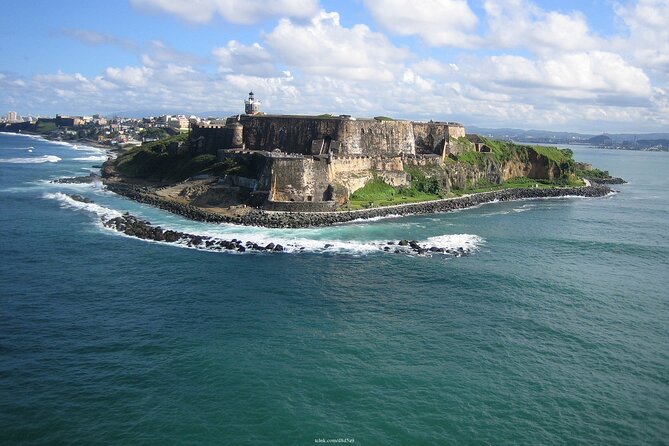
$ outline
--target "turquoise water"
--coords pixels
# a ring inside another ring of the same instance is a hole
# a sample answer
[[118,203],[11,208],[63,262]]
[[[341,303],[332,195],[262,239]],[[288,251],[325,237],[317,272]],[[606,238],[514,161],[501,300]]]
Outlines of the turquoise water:
[[[357,444],[666,444],[669,437],[669,223],[669,153],[621,152],[573,146],[576,157],[627,179],[619,194],[599,199],[568,198],[492,204],[455,213],[382,220],[312,230],[273,230],[199,224],[116,196],[97,186],[50,185],[45,179],[85,174],[105,156],[90,149],[0,133],[0,444],[82,443],[145,444],[313,444],[320,439],[350,438]],[[99,215],[128,210],[166,228],[288,242],[296,240],[310,248],[304,253],[262,254],[209,253],[129,238],[100,227]],[[476,248],[472,256],[454,259],[383,254],[373,242],[403,238],[425,240],[431,237]],[[79,193],[95,200],[96,207],[70,202],[62,193]]]

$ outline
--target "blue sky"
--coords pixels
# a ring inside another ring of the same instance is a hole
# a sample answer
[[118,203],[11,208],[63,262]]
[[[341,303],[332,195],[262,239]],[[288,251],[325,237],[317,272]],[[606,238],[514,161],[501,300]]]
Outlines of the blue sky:
[[636,132],[669,131],[669,32],[663,18],[669,17],[669,0],[352,0],[348,1],[304,0],[194,0],[187,2],[150,0],[63,2],[7,2],[0,17],[0,112],[14,110],[23,115],[86,114],[141,110],[194,113],[208,111],[237,112],[250,88],[262,100],[265,111],[275,113],[344,113],[360,116],[388,115],[408,119],[457,120],[470,125],[603,132],[631,131]]

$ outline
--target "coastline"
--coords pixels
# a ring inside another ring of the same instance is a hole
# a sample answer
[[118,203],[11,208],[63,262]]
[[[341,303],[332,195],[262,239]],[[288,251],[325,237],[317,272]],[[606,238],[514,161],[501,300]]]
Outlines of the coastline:
[[421,215],[456,211],[494,202],[575,196],[592,198],[605,196],[613,191],[608,186],[595,184],[590,186],[543,189],[528,188],[508,189],[477,193],[460,197],[358,210],[330,212],[288,212],[253,209],[244,215],[225,215],[209,211],[203,208],[166,199],[153,194],[149,188],[125,183],[109,182],[102,179],[108,190],[141,203],[148,204],[193,220],[214,223],[222,223],[273,228],[296,228],[321,227],[361,220],[398,216]]
[[[610,181],[593,180],[586,182],[586,186],[544,189],[530,188],[517,188],[475,193],[458,197],[356,210],[327,212],[300,212],[270,211],[251,207],[247,212],[238,215],[221,213],[162,197],[154,193],[153,187],[107,179],[103,168],[100,178],[107,190],[141,203],[151,205],[195,221],[275,228],[296,228],[323,227],[355,221],[450,212],[474,207],[493,202],[565,197],[569,196],[594,198],[608,195],[613,190],[607,185],[624,183],[622,179],[615,178]],[[83,139],[68,141],[53,140],[37,134],[2,132],[8,134],[37,138],[56,142],[87,145],[106,150],[108,154],[119,149]],[[85,177],[86,181],[79,178],[64,179],[82,181],[60,181],[64,182],[88,182],[91,178]]]

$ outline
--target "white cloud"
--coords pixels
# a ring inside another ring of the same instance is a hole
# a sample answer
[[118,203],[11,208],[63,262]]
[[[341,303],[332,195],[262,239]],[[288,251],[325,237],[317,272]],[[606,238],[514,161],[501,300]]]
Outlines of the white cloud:
[[630,54],[636,62],[641,65],[657,71],[667,79],[669,75],[669,28],[666,23],[666,19],[669,15],[669,0],[640,0],[635,3],[631,3],[624,5],[618,5],[615,9],[616,14],[622,19],[629,31],[629,35],[615,39],[612,46],[618,51]]
[[224,47],[214,48],[213,53],[219,63],[219,70],[222,72],[232,72],[249,75],[258,76],[271,77],[280,74],[273,61],[273,58],[267,50],[257,43],[250,45],[245,45],[233,40]]
[[518,56],[491,56],[478,71],[478,78],[484,83],[491,82],[498,85],[523,90],[530,89],[532,95],[542,94],[548,96],[575,99],[580,99],[631,98],[646,98],[652,94],[651,82],[647,75],[639,68],[630,65],[618,54],[599,51],[561,54],[553,58],[533,60]]
[[205,23],[210,21],[217,15],[230,22],[244,24],[256,23],[270,17],[283,17],[306,18],[310,17],[318,12],[318,0],[274,0],[270,1],[256,0],[246,0],[242,1],[232,0],[194,0],[186,1],[164,0],[131,0],[132,5],[142,10],[163,12],[174,15],[184,20],[196,23]]
[[539,54],[548,54],[557,51],[582,51],[601,47],[601,40],[592,35],[584,15],[577,11],[567,14],[551,11],[545,11],[528,0],[486,0],[484,6],[489,27],[489,34],[487,38],[488,46],[496,48],[526,47]]
[[391,32],[403,36],[416,35],[429,44],[435,46],[470,47],[481,39],[471,33],[476,29],[478,19],[465,0],[364,0],[365,4],[380,25]]
[[123,68],[110,67],[106,69],[105,74],[108,79],[114,82],[131,86],[142,86],[146,84],[153,73],[153,69],[146,67],[134,67],[128,66]]
[[265,37],[267,44],[274,52],[279,60],[290,67],[294,67],[306,73],[346,79],[353,81],[369,81],[388,82],[394,80],[403,70],[403,61],[412,55],[409,50],[396,47],[381,33],[372,32],[366,25],[355,25],[351,28],[341,27],[338,12],[322,12],[307,24],[299,24],[284,18],[275,29]]

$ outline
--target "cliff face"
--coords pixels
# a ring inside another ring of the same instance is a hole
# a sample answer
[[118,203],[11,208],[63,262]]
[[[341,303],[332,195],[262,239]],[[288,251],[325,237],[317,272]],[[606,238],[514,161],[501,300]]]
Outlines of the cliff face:
[[441,169],[430,171],[429,175],[439,177],[441,184],[445,185],[448,190],[474,188],[483,184],[498,184],[516,177],[524,177],[535,179],[555,180],[561,177],[565,172],[557,165],[544,156],[529,148],[526,156],[516,153],[507,161],[498,161],[491,153],[481,154],[480,162],[473,164],[468,162],[460,161],[444,164]]

